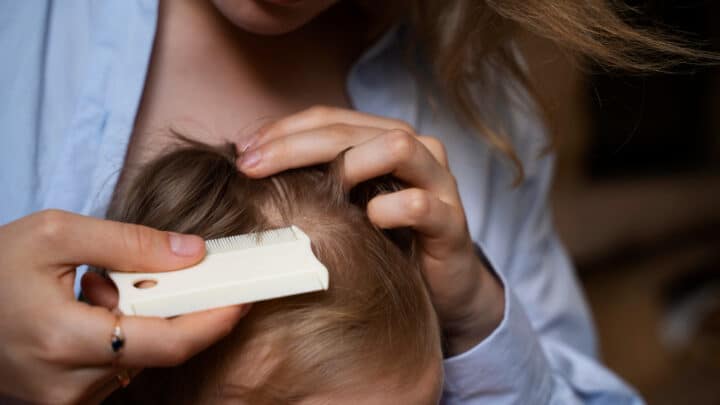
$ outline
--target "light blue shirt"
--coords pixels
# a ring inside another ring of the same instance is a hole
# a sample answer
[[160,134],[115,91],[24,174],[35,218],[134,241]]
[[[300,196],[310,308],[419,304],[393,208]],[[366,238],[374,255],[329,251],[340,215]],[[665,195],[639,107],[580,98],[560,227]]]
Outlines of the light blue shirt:
[[[416,81],[405,66],[397,30],[389,32],[356,63],[348,78],[348,91],[357,110],[406,120],[423,133],[439,137],[447,147],[452,169],[458,181],[472,236],[488,257],[505,285],[506,307],[503,322],[488,338],[466,353],[446,360],[443,404],[642,404],[634,392],[598,362],[594,334],[587,307],[565,252],[554,231],[547,197],[552,175],[553,158],[540,152],[545,143],[542,127],[529,109],[511,108],[509,98],[525,96],[508,92],[507,80],[498,79],[498,93],[489,90],[481,95],[494,101],[495,113],[506,125],[528,175],[522,186],[512,188],[513,170],[475,134],[457,121],[428,80]],[[157,20],[157,0],[0,0],[0,122],[3,142],[0,151],[0,225],[45,208],[56,208],[102,217],[121,170],[145,81]],[[436,102],[427,102],[431,94]]]

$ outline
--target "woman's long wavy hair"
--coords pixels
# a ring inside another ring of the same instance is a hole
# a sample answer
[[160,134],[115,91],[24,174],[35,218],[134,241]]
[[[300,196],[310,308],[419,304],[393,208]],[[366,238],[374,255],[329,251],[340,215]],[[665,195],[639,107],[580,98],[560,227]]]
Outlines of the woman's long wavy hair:
[[617,0],[405,0],[396,2],[397,8],[387,14],[388,18],[407,20],[416,43],[421,43],[423,56],[431,63],[435,78],[458,115],[515,164],[518,182],[523,178],[522,165],[511,143],[491,111],[483,107],[474,94],[482,94],[499,71],[510,75],[519,89],[531,99],[541,117],[547,121],[550,117],[548,110],[535,90],[525,68],[520,64],[514,39],[525,32],[549,40],[566,52],[587,58],[606,68],[642,72],[664,71],[680,62],[717,61],[717,55],[690,47],[688,42],[665,30],[634,27],[627,22],[629,18],[640,16],[641,12]]

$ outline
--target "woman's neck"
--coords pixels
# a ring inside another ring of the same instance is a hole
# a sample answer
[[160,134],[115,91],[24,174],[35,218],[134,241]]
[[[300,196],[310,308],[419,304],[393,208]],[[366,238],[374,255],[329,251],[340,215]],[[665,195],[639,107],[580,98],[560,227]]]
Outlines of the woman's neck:
[[282,36],[259,36],[244,32],[227,21],[210,2],[204,1],[162,1],[155,40],[143,94],[121,179],[132,175],[133,168],[151,159],[163,150],[173,139],[169,134],[172,129],[203,142],[214,144],[228,141],[241,142],[262,124],[317,104],[351,107],[346,90],[346,77],[354,61],[367,46],[365,21],[351,10],[352,3],[342,2],[297,31]]
[[158,63],[166,64],[166,68],[177,74],[194,78],[200,77],[217,79],[244,77],[253,90],[296,102],[305,97],[311,98],[313,92],[297,92],[308,84],[314,84],[323,78],[334,78],[338,75],[346,76],[353,62],[367,45],[363,38],[367,28],[357,15],[351,15],[347,5],[339,4],[298,30],[280,36],[267,36],[251,34],[236,27],[221,15],[209,1],[164,1],[161,6],[159,31],[157,41],[161,42],[160,55],[154,55]]

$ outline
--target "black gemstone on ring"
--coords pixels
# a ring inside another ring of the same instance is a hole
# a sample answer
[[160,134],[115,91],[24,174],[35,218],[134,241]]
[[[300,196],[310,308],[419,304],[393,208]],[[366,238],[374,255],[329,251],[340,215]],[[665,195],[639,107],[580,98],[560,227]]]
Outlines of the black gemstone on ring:
[[111,345],[113,352],[117,353],[123,347],[125,342],[123,338],[119,336],[112,336],[111,343]]

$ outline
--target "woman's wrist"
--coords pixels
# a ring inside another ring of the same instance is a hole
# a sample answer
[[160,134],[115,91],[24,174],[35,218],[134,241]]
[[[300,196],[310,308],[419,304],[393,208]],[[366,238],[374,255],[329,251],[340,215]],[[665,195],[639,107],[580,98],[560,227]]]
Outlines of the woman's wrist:
[[478,286],[467,306],[469,311],[455,321],[444,325],[445,349],[445,357],[451,357],[464,353],[476,346],[493,333],[502,322],[505,308],[504,287],[498,278],[478,260],[474,263],[478,267],[479,279]]

